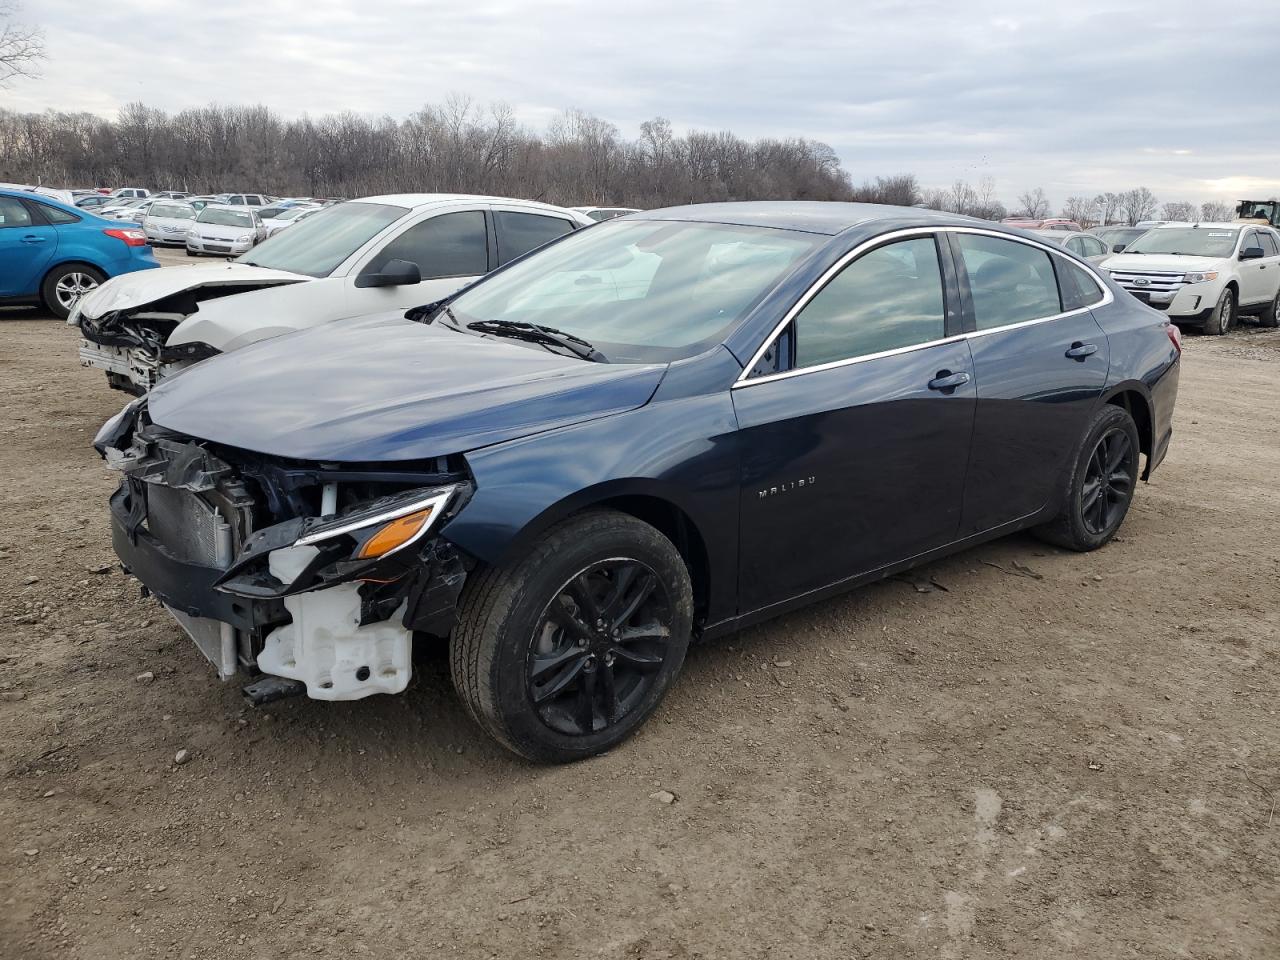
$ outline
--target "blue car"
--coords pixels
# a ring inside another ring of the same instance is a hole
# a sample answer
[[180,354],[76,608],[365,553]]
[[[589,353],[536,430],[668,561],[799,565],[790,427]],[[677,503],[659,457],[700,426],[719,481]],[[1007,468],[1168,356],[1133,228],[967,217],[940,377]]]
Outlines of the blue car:
[[631,214],[555,240],[442,301],[408,311],[336,322],[207,360],[162,383],[103,427],[94,445],[125,477],[110,503],[114,548],[127,568],[170,609],[226,680],[243,673],[252,702],[303,692],[315,700],[345,700],[406,689],[414,640],[448,641],[455,688],[476,722],[500,743],[534,761],[571,761],[615,746],[653,712],[681,668],[690,641],[711,638],[1019,529],[1078,552],[1102,548],[1119,530],[1136,489],[1160,464],[1170,444],[1182,344],[1176,327],[1065,248],[1017,229],[915,209],[853,204],[745,203],[685,207]]
[[109,278],[132,271],[159,267],[142,231],[44,196],[22,191],[0,190],[0,305],[44,305],[52,314],[65,319],[81,297]]

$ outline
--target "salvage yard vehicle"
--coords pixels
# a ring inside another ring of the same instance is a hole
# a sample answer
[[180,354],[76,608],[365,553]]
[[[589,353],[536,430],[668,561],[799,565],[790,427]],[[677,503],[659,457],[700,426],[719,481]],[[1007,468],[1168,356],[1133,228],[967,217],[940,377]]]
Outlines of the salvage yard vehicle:
[[1121,253],[1129,243],[1146,233],[1149,228],[1143,228],[1123,226],[1096,227],[1090,232],[1104,242],[1112,253]]
[[188,256],[196,256],[210,254],[220,256],[236,256],[246,253],[265,238],[266,230],[256,211],[250,208],[210,204],[202,208],[189,225],[185,238],[185,245]]
[[92,212],[22,191],[0,190],[0,305],[43,305],[57,317],[66,318],[82,297],[111,277],[161,266],[147,245],[142,231],[96,216]]
[[598,222],[638,212],[638,208],[577,206],[570,209],[582,214],[593,220]]
[[1262,326],[1275,327],[1280,321],[1280,233],[1268,227],[1255,227],[1237,223],[1203,223],[1191,225],[1173,223],[1153,228],[1105,263],[1113,279],[1144,303],[1165,312],[1176,323],[1200,327],[1207,335],[1225,335],[1234,325],[1238,315],[1254,315]]
[[148,208],[140,224],[148,242],[154,245],[165,244],[184,245],[191,225],[197,214],[196,210],[192,205],[181,200],[156,200]]
[[1048,242],[1060,244],[1078,256],[1097,264],[1111,257],[1111,252],[1100,238],[1084,232],[1068,231],[1052,229],[1042,229],[1031,231]]
[[[679,672],[691,639],[718,636],[982,541],[1031,527],[1050,542],[1082,552],[1104,546],[1122,524],[1139,478],[1149,478],[1169,447],[1181,348],[1176,328],[1062,247],[975,220],[909,208],[799,202],[716,204],[643,212],[567,236],[437,304],[340,322],[253,346],[170,377],[103,426],[94,445],[124,479],[109,503],[115,548],[125,567],[170,609],[225,678],[245,673],[252,702],[298,693],[334,701],[405,690],[414,639],[448,641],[454,686],[473,718],[500,743],[534,761],[572,761],[616,746],[653,712]],[[629,282],[603,282],[615,270]]]
[[[220,352],[228,352],[257,341],[347,317],[412,306],[446,297],[486,272],[593,221],[565,209],[528,201],[441,194],[410,194],[367,198],[325,208],[222,267],[173,267],[152,278],[107,285],[68,319],[84,334],[78,353],[83,365],[104,370],[111,386],[133,393],[146,392],[162,377]],[[244,217],[253,211],[237,206],[233,211]]]

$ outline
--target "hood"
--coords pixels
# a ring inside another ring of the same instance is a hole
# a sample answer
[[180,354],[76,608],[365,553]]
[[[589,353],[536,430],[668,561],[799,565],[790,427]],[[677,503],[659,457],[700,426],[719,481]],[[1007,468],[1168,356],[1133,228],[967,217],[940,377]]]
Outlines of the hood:
[[332,322],[314,329],[265,341],[201,363],[160,383],[148,396],[152,422],[190,436],[270,455],[309,461],[367,462],[416,460],[451,454],[633,409],[648,402],[666,370],[666,365],[592,363],[513,341],[478,337],[407,320],[399,313]]
[[1106,270],[1113,272],[1190,272],[1214,270],[1219,268],[1225,258],[1197,256],[1182,256],[1162,254],[1122,254],[1109,257],[1104,264]]
[[80,302],[79,316],[92,320],[116,311],[137,308],[183,292],[200,288],[227,285],[251,287],[303,282],[313,278],[289,272],[234,263],[224,263],[213,265],[195,265],[126,273],[113,278],[85,296]]

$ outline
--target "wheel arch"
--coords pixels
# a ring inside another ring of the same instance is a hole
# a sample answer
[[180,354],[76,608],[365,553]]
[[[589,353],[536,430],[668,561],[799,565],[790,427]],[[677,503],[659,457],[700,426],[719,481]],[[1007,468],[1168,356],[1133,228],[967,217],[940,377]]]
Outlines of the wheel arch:
[[695,623],[706,613],[711,593],[711,577],[712,563],[705,535],[695,516],[672,490],[660,482],[641,478],[609,480],[580,490],[550,505],[526,524],[507,546],[497,562],[505,563],[526,552],[552,526],[575,515],[591,509],[612,509],[632,516],[654,527],[672,542],[684,561],[689,573],[695,600]]
[[1117,385],[1110,390],[1105,398],[1105,403],[1125,409],[1133,418],[1138,431],[1140,452],[1147,456],[1141,479],[1148,480],[1151,470],[1151,460],[1154,449],[1154,411],[1150,395],[1144,385],[1137,381],[1129,381]]

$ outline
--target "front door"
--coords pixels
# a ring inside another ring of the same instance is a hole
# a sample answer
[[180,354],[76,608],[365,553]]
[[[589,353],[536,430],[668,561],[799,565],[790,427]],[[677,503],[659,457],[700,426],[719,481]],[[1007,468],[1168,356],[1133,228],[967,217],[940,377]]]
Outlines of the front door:
[[[485,211],[477,209],[439,213],[420,219],[383,243],[348,279],[348,316],[412,307],[442,299],[490,270],[490,250]],[[420,283],[388,286],[360,286],[357,281],[360,276],[378,273],[390,260],[401,260],[417,264],[421,277]]]
[[1082,268],[1037,246],[1012,239],[972,233],[952,233],[963,283],[967,280],[970,340],[977,391],[977,408],[960,533],[966,537],[1033,514],[1045,506],[1054,493],[1105,387],[1109,366],[1108,339],[1086,306],[1103,298],[1102,290]]
[[850,262],[804,305],[776,343],[783,369],[740,382],[732,391],[742,444],[740,609],[743,614],[913,556],[954,540],[958,528],[975,402],[969,347],[963,339],[948,339],[948,297],[935,237],[926,235],[885,243]]

